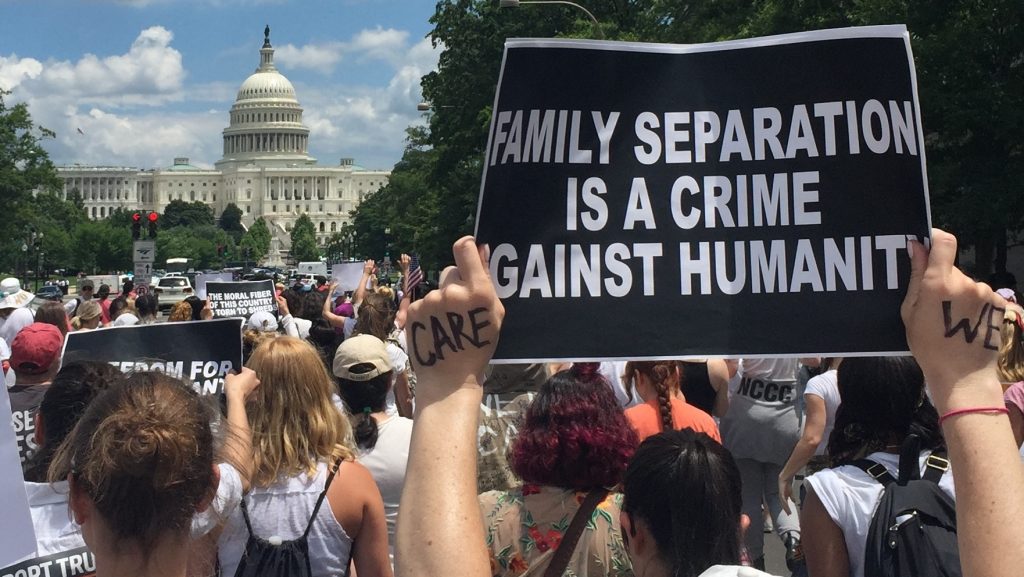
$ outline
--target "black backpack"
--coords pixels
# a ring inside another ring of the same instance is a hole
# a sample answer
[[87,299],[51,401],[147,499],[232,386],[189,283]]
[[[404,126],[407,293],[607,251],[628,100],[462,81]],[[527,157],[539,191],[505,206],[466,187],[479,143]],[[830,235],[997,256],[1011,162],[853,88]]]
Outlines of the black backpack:
[[[297,539],[275,543],[254,535],[249,516],[245,499],[243,498],[240,505],[249,535],[243,554],[236,569],[235,577],[310,577],[312,573],[309,552],[308,537],[329,488],[341,463],[340,459],[334,463],[326,480],[324,488],[319,495],[309,521],[302,535]],[[345,563],[347,576],[349,563]]]
[[919,466],[920,444],[918,437],[911,435],[903,444],[900,456],[899,479],[894,479],[882,465],[866,458],[853,463],[885,487],[880,501],[870,523],[865,550],[864,574],[873,577],[961,577],[960,557],[958,549],[955,501],[938,486],[939,480],[950,467],[944,452],[937,451],[928,457],[923,478]]

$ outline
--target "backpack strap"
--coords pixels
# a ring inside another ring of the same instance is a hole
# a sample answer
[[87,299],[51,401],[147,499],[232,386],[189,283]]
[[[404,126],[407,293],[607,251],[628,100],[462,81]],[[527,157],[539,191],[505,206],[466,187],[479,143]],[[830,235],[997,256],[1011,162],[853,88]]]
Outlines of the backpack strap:
[[945,473],[950,467],[950,463],[946,456],[946,451],[935,451],[925,460],[925,470],[921,478],[938,484]]
[[861,469],[873,479],[880,482],[884,487],[896,482],[896,478],[892,476],[884,466],[874,461],[867,459],[861,459],[855,461],[851,464]]
[[307,538],[309,534],[324,500],[325,500],[326,494],[337,472],[340,468],[341,463],[343,459],[340,456],[334,463],[330,470],[329,474],[326,480],[324,488],[319,495],[309,521],[302,536],[303,539]]
[[593,512],[600,503],[607,497],[608,492],[605,488],[591,490],[580,505],[562,538],[544,573],[544,577],[561,577],[567,566],[586,525],[590,520]]

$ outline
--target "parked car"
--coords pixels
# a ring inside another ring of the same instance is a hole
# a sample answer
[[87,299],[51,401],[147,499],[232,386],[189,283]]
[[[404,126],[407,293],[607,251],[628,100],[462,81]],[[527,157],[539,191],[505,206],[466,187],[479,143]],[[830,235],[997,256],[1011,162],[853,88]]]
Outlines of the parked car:
[[158,299],[158,304],[159,308],[169,308],[180,301],[194,294],[192,285],[188,278],[181,276],[165,276],[153,287]]
[[47,285],[41,287],[35,294],[36,298],[56,301],[61,302],[64,295],[60,287],[55,285]]

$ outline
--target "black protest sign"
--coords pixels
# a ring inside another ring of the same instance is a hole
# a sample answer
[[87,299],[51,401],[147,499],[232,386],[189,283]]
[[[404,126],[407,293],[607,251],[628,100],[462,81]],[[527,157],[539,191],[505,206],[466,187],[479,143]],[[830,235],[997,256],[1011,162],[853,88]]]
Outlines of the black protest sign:
[[94,555],[84,546],[82,547],[30,559],[8,567],[0,569],[0,577],[83,577],[95,574],[96,569]]
[[490,246],[490,269],[507,314],[495,359],[522,362],[559,359],[618,359],[722,355],[865,354],[907,351],[898,311],[908,280],[907,236],[924,238],[931,229],[920,118],[908,33],[902,25],[825,31],[695,46],[579,41],[509,40],[494,106],[478,213],[477,240]]
[[259,281],[225,282],[210,282],[206,284],[207,300],[215,317],[232,317],[247,318],[258,311],[276,312],[275,289],[272,279]]
[[125,372],[157,370],[192,383],[196,391],[205,394],[218,394],[223,392],[224,375],[242,367],[241,321],[237,319],[215,319],[203,321],[195,321],[129,326],[68,333],[62,357],[62,365],[78,361],[93,361],[108,362]]

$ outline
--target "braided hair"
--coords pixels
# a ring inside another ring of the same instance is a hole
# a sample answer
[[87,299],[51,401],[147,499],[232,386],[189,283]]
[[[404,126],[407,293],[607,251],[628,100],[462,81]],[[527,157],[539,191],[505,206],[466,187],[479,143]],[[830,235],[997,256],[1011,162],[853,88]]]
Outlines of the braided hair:
[[661,419],[661,431],[667,431],[675,430],[671,407],[671,395],[678,387],[678,374],[675,361],[633,361],[626,364],[626,375],[632,375],[635,371],[645,376],[652,385],[657,395],[659,412]]

